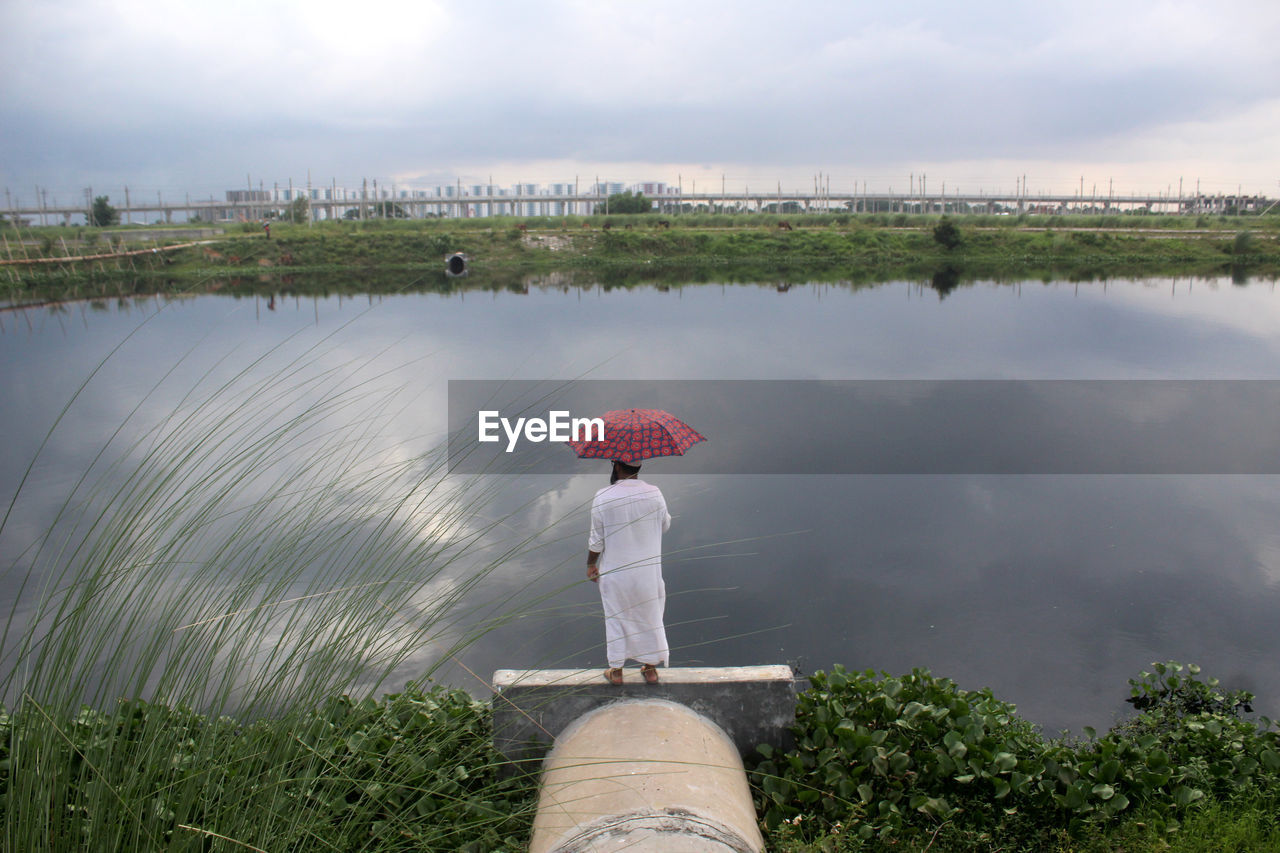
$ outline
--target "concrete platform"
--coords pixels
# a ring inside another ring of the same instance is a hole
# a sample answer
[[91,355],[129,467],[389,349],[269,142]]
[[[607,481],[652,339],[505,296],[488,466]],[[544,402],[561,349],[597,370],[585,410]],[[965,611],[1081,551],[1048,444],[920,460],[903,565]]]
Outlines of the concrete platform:
[[541,759],[568,725],[594,709],[622,700],[664,699],[689,708],[715,723],[726,733],[742,758],[752,756],[762,742],[783,750],[792,747],[790,728],[794,723],[796,681],[788,665],[738,667],[661,669],[658,685],[645,685],[637,667],[627,667],[623,686],[613,686],[603,679],[603,667],[587,670],[498,670],[493,677],[494,746],[510,761],[522,764],[529,773],[539,772]]

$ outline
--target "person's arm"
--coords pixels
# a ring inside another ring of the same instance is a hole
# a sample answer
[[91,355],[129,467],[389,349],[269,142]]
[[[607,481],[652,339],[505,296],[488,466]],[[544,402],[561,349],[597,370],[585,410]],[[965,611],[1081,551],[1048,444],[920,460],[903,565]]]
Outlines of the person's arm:
[[599,578],[598,560],[605,547],[604,525],[598,504],[599,498],[598,494],[592,505],[590,519],[590,527],[588,539],[587,578],[593,582],[598,582]]

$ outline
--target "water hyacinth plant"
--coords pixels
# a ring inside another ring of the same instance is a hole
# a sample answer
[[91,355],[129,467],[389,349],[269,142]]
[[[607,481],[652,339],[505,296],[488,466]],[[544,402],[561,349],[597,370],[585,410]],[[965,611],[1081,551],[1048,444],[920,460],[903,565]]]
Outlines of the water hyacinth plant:
[[1252,697],[1244,691],[1221,691],[1215,679],[1200,680],[1198,667],[1162,662],[1130,682],[1132,702],[1141,713],[1100,737],[1089,729],[1084,740],[1048,739],[988,690],[968,690],[919,668],[899,677],[872,671],[850,672],[841,667],[815,674],[797,706],[796,748],[783,754],[763,746],[753,773],[758,808],[778,850],[876,849],[880,846],[907,845],[906,849],[1057,849],[1058,843],[1138,815],[1141,828],[1156,827],[1156,839],[1203,802],[1237,805],[1242,811],[1280,806],[1280,730],[1266,717],[1246,718]]

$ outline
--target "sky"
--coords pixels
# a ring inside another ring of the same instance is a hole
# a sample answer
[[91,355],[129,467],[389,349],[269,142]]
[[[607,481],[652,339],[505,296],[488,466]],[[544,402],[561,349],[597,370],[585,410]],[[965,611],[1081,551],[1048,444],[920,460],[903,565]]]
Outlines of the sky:
[[416,188],[439,184],[664,181],[689,191],[810,189],[819,173],[832,192],[906,190],[925,174],[929,190],[1009,192],[1022,179],[1030,193],[1191,192],[1280,195],[1280,5],[1273,0],[1002,2],[665,0],[629,4],[610,0],[363,0],[357,3],[328,0],[0,0],[0,180],[15,202],[31,203],[39,186],[49,201],[83,199],[87,189],[122,200],[125,185],[138,197],[221,198],[226,189],[308,183],[358,187],[363,180]]

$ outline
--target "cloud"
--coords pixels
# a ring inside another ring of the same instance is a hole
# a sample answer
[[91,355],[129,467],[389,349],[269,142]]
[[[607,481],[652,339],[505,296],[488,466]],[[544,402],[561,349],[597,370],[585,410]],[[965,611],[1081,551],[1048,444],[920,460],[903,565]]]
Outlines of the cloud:
[[14,186],[140,181],[223,187],[248,171],[284,181],[309,167],[336,176],[459,171],[460,164],[568,162],[649,164],[646,176],[664,179],[671,164],[703,163],[717,169],[882,174],[930,164],[1060,162],[1071,175],[1081,163],[1116,163],[1140,176],[1184,162],[1238,181],[1272,182],[1280,57],[1271,47],[1280,35],[1280,11],[1263,2],[1200,4],[1171,2],[1040,4],[903,2],[884,7],[819,1],[786,8],[763,2],[656,2],[634,7],[567,0],[530,4],[368,1],[361,3],[229,0],[215,7],[136,0],[71,0],[53,6],[18,0],[0,9],[0,48],[9,82],[0,109],[8,133],[0,175]]

